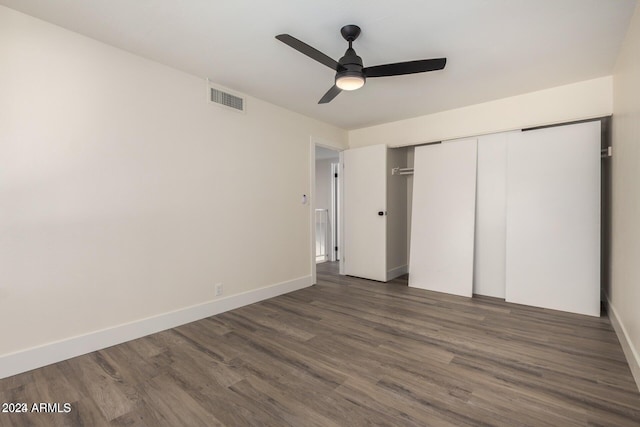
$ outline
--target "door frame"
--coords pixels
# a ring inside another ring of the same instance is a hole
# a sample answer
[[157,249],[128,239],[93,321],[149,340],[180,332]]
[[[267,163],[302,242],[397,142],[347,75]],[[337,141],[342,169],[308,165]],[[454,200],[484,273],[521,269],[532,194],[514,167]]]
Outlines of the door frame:
[[[339,158],[338,163],[331,163],[331,210],[330,215],[332,227],[331,230],[331,252],[329,258],[331,262],[340,261],[341,247],[339,243],[341,239],[341,223],[339,213],[341,210],[341,204],[340,199],[342,195],[341,188],[342,172],[340,167],[341,163]],[[338,227],[334,226],[338,223]]]
[[[336,143],[317,137],[311,136],[309,147],[310,174],[309,203],[309,224],[310,246],[309,259],[311,268],[312,284],[317,284],[317,274],[315,248],[316,233],[315,232],[315,213],[316,205],[315,201],[316,173],[316,154],[315,156],[316,147],[320,147],[332,150],[338,152],[339,158],[339,170],[343,171],[343,152],[344,148],[338,147]],[[339,228],[338,233],[339,237],[338,248],[344,248],[343,217],[342,207],[343,205],[343,180],[339,178],[339,187],[338,224]],[[341,256],[339,262],[339,273],[344,275],[344,270],[343,257]],[[343,249],[339,251],[344,255]]]

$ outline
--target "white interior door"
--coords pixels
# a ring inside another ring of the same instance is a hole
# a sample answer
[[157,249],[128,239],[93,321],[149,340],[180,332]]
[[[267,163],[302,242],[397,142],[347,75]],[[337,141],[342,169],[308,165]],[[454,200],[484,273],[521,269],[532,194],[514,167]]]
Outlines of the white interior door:
[[506,301],[596,316],[600,316],[600,122],[585,123],[525,132],[509,141],[507,167],[506,285]]
[[376,145],[367,147],[347,150],[343,152],[344,168],[343,178],[344,200],[344,268],[345,274],[380,281],[386,281],[386,155],[387,149],[385,145]]
[[419,147],[415,148],[412,210],[409,279],[409,286],[470,297],[472,296],[473,279],[477,151],[477,139],[466,139]]

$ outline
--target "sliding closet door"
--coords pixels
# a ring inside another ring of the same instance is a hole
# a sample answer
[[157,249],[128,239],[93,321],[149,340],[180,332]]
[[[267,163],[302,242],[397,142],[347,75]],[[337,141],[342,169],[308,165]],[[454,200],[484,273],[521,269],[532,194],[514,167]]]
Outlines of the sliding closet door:
[[477,144],[476,139],[466,139],[419,147],[415,149],[410,253],[409,286],[471,297],[473,284],[474,236],[476,188]]
[[525,132],[509,140],[507,163],[506,299],[506,301],[596,316],[600,314],[600,121]]
[[476,204],[476,214],[474,260],[474,277],[473,294],[500,298],[505,299],[506,221],[506,207],[507,149],[510,138],[518,135],[520,131],[483,135],[478,138],[477,183]]

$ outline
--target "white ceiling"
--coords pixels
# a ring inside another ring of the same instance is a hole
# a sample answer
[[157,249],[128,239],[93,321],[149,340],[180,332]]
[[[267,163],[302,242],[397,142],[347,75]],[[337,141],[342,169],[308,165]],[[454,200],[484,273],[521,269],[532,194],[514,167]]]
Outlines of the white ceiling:
[[[112,45],[213,81],[222,85],[346,129],[352,129],[417,116],[611,74],[617,54],[637,0],[333,0],[314,1],[292,0],[84,0],[0,0],[2,4]],[[342,25],[358,24],[363,32],[354,47],[366,66],[417,59],[447,57],[447,67],[442,71],[404,76],[370,79],[363,89],[353,92],[344,92],[329,104],[318,106],[317,102],[333,83],[334,73],[328,68],[306,57],[275,39],[276,34],[289,33],[338,60],[347,47],[339,32]]]

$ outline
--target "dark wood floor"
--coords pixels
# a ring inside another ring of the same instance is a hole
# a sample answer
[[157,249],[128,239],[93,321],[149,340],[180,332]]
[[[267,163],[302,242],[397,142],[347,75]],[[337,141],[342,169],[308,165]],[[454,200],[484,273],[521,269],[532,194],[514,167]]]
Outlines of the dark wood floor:
[[242,426],[247,425],[338,426],[383,425],[392,426],[640,426],[640,397],[608,317],[595,318],[509,304],[495,299],[477,297],[470,299],[408,288],[402,279],[386,284],[336,276],[334,264],[319,265],[316,286],[0,381],[0,402],[71,402],[71,413],[0,414],[0,426],[60,426],[65,425],[108,426]]

